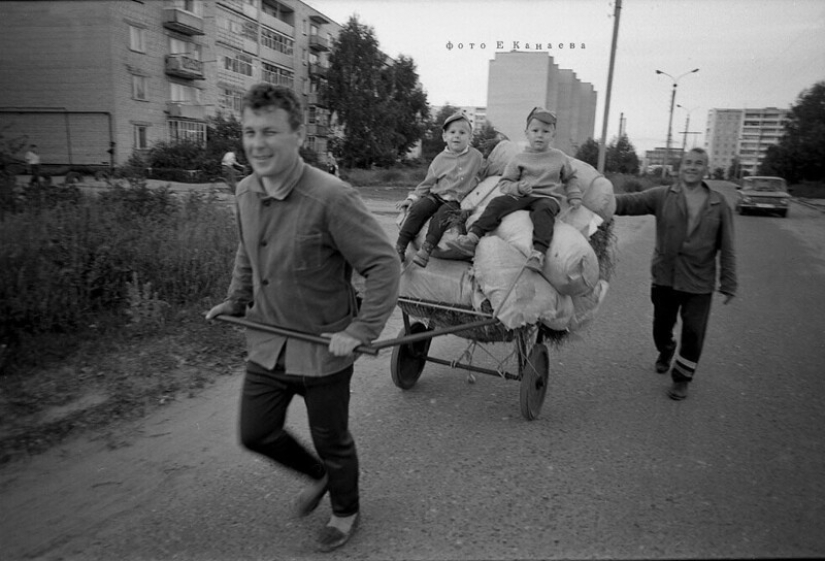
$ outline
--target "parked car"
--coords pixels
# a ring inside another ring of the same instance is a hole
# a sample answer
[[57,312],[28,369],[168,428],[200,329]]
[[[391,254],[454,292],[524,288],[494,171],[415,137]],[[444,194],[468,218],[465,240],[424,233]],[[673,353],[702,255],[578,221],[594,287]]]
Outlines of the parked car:
[[776,213],[783,217],[787,216],[788,208],[791,197],[788,192],[786,181],[782,177],[764,176],[751,176],[742,179],[742,185],[737,187],[739,196],[735,208],[740,215],[746,212],[753,212]]

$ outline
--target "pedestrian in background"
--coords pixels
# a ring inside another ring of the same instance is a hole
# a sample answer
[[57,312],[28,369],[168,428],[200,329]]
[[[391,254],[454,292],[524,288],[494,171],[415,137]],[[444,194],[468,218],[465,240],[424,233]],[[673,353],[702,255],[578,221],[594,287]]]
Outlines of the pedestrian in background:
[[224,172],[224,176],[228,184],[234,193],[237,182],[237,170],[240,169],[240,165],[237,161],[236,155],[234,151],[227,151],[222,158],[222,165]]
[[[683,157],[677,183],[671,186],[661,186],[638,193],[616,195],[616,215],[654,215],[656,219],[656,243],[652,264],[651,298],[654,308],[653,339],[659,354],[655,364],[656,371],[663,374],[670,369],[673,384],[668,391],[669,398],[680,401],[688,396],[688,384],[693,380],[702,351],[717,279],[717,258],[719,267],[720,292],[724,295],[724,304],[728,304],[736,294],[737,283],[732,212],[724,196],[713,190],[703,181],[708,169],[708,156],[704,149],[694,148]],[[671,370],[671,365],[677,346],[673,333],[679,315],[682,325],[678,354]]]
[[40,168],[41,159],[35,144],[31,144],[24,157],[29,167],[29,172],[31,176],[29,185],[39,184]]
[[[207,312],[207,320],[222,314],[244,316],[256,322],[331,338],[327,346],[249,329],[246,334],[248,358],[241,400],[240,435],[242,445],[312,480],[296,501],[299,516],[311,513],[329,490],[332,516],[318,538],[319,550],[330,551],[345,544],[357,527],[359,508],[359,464],[354,440],[349,428],[350,382],[353,374],[354,348],[378,337],[396,304],[400,267],[393,246],[354,188],[337,178],[303,162],[298,151],[307,136],[300,103],[293,90],[264,83],[253,87],[243,99],[242,128],[244,150],[254,172],[239,183],[235,199],[240,238],[227,299]],[[284,428],[288,407],[295,394],[303,396],[317,458]],[[351,280],[353,270],[365,278],[365,288],[360,308]]]

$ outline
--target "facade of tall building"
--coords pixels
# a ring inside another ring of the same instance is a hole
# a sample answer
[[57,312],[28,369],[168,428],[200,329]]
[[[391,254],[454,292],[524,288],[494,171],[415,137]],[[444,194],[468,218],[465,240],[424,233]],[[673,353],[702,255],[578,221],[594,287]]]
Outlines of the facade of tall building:
[[580,145],[594,136],[597,94],[592,84],[580,80],[574,71],[560,68],[546,52],[497,52],[494,59],[490,61],[488,83],[487,121],[512,140],[524,144],[525,119],[533,107],[542,106],[556,113],[558,120],[555,143],[555,147],[572,156]]
[[771,107],[755,109],[711,109],[708,114],[705,139],[705,147],[709,154],[711,173],[718,168],[723,168],[726,178],[736,157],[739,161],[739,169],[734,171],[740,176],[757,174],[769,146],[777,144],[782,136],[788,115],[788,110]]
[[165,0],[161,1],[75,0],[62,2],[4,2],[0,7],[0,129],[7,138],[22,136],[38,146],[44,164],[96,165],[125,163],[132,153],[146,151],[156,142],[183,139],[206,142],[207,117],[220,113],[239,116],[242,94],[254,83],[265,82],[292,87],[303,101],[307,131],[307,146],[325,160],[329,113],[318,94],[326,75],[329,49],[341,26],[298,0]]

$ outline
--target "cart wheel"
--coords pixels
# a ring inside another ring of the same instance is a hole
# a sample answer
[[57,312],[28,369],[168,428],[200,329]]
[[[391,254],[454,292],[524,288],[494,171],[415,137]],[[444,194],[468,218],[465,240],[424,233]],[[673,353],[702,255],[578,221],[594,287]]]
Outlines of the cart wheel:
[[[401,389],[410,389],[415,385],[421,374],[425,365],[432,338],[421,341],[394,346],[391,361],[391,374],[394,384]],[[399,333],[399,337],[430,331],[422,322],[415,322],[410,325],[410,332],[406,333],[403,328]]]
[[520,386],[520,403],[522,415],[529,421],[538,418],[544,401],[547,388],[549,373],[549,354],[546,345],[541,342],[533,346],[522,368]]

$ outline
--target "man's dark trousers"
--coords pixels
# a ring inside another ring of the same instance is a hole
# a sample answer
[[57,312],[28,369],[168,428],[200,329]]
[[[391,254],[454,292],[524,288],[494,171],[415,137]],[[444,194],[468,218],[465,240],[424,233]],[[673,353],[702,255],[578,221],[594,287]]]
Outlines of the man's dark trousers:
[[678,315],[682,322],[679,352],[671,371],[672,379],[676,382],[690,382],[693,378],[702,350],[712,302],[712,294],[694,294],[675,290],[670,287],[653,285],[651,291],[651,299],[654,306],[653,336],[656,349],[661,353],[672,350],[676,344],[673,338],[673,331]]
[[[353,372],[352,366],[332,375],[317,377],[287,375],[279,364],[272,371],[250,362],[247,369],[243,387],[240,411],[240,439],[246,448],[263,455],[282,465],[317,480],[328,474],[332,513],[345,518],[359,511],[359,493],[358,488],[359,466],[354,440],[348,429],[350,390],[350,382]],[[304,397],[313,444],[320,457],[321,462],[284,429],[288,406],[296,394]]]

